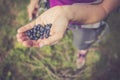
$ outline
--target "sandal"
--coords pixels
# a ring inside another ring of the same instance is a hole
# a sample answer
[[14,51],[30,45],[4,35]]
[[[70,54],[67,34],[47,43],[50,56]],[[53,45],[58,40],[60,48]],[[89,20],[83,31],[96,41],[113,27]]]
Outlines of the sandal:
[[86,52],[85,54],[79,53],[78,53],[76,61],[76,65],[77,69],[79,69],[83,68],[84,64],[85,66],[86,56]]

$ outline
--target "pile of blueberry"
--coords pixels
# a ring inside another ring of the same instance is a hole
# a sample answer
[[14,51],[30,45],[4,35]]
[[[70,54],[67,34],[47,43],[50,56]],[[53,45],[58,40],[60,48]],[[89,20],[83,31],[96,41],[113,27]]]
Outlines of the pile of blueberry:
[[36,40],[40,39],[47,38],[50,36],[50,31],[52,24],[48,24],[44,26],[43,26],[39,24],[37,25],[36,25],[31,29],[27,31],[26,30],[26,35],[32,40]]

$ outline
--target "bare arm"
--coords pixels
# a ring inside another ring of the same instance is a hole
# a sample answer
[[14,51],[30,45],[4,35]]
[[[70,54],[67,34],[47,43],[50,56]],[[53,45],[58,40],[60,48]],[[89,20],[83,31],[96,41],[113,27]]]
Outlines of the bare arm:
[[34,17],[38,16],[38,12],[39,4],[38,4],[40,0],[30,0],[30,2],[27,8],[29,20],[32,20]]
[[65,13],[66,14],[68,19],[71,21],[76,21],[84,24],[97,22],[102,20],[114,9],[120,5],[120,0],[104,0],[102,3],[94,5],[88,4],[80,4],[82,3],[78,4],[75,4],[71,5],[63,6],[63,9]]
[[[70,21],[76,21],[84,24],[97,22],[102,20],[114,9],[120,4],[117,3],[120,3],[120,0],[104,0],[102,3],[98,4],[90,5],[92,4],[77,4],[62,6],[56,6],[52,8],[49,9],[42,14],[33,21],[26,25],[21,27],[21,28],[18,29],[17,40],[23,44],[24,46],[29,47],[41,47],[46,45],[50,45],[55,43],[59,41],[63,36],[69,22]],[[42,39],[42,40],[40,39],[36,41],[31,40],[26,36],[24,32],[28,30],[29,30],[35,26],[33,25],[39,24],[43,25],[51,23],[52,25],[52,27],[50,33],[50,37],[48,38]]]
[[108,15],[111,11],[119,6],[120,6],[120,0],[104,0],[104,1],[101,5],[105,10]]
[[35,4],[39,2],[40,1],[42,0],[30,0],[30,4],[34,4],[35,2]]

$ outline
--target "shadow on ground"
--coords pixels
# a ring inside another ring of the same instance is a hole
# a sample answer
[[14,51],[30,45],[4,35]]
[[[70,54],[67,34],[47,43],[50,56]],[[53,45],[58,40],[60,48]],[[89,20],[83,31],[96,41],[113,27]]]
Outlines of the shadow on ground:
[[120,68],[119,70],[120,66],[120,42],[119,44],[120,40],[120,35],[119,37],[120,31],[120,15],[119,15],[120,13],[116,12],[115,12],[111,14],[107,21],[109,23],[110,29],[110,33],[107,40],[103,43],[100,44],[99,49],[101,55],[100,59],[95,65],[93,68],[93,72],[92,73],[93,75],[91,76],[94,78],[89,80],[120,80]]

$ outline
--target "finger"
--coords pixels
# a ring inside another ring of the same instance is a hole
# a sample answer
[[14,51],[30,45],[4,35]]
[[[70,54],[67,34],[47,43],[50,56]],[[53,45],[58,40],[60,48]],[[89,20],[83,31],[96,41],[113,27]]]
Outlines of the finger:
[[37,11],[36,13],[36,17],[38,17],[39,16],[39,12]]
[[42,21],[40,15],[37,19],[26,25],[18,29],[17,33],[18,31],[18,33],[22,33],[26,31],[31,29],[32,28],[36,25],[39,24],[44,25]]
[[54,45],[58,43],[60,41],[55,41],[55,42],[50,45]]
[[28,11],[29,16],[29,20],[35,19],[38,15],[38,13],[39,5],[34,5],[36,6]]
[[36,18],[39,14],[38,9],[39,9],[39,5],[34,6],[36,7],[35,12],[36,10],[35,14],[36,12]]
[[28,13],[29,21],[31,21],[33,17],[33,13],[31,12]]
[[34,10],[32,15],[32,19],[35,19],[38,15],[38,11]]
[[32,20],[32,16],[34,9],[34,8],[29,5],[28,8],[27,13],[28,11],[28,15],[30,22]]
[[29,38],[27,37],[24,37],[16,39],[19,41],[17,42],[23,42],[29,40]]
[[26,40],[28,41],[24,41],[23,44],[25,47],[38,47],[37,42],[33,40]]
[[60,34],[61,35],[57,34],[55,35],[49,37],[49,38],[41,40],[38,40],[39,47],[42,47],[46,45],[51,45],[55,42],[59,41],[63,36]]
[[25,37],[27,35],[24,33],[20,33],[15,36],[18,38]]
[[28,41],[24,41],[23,44],[22,42],[23,46],[28,47],[32,47],[33,45],[33,44],[32,40],[26,40]]
[[16,35],[18,43],[19,42],[23,42],[23,41],[28,39],[28,37],[23,33],[19,34]]
[[37,8],[41,7],[37,4],[36,6],[35,4],[35,8],[39,9]]
[[32,21],[32,22],[18,29],[18,33],[22,33],[32,28],[33,28],[36,23],[36,21]]

